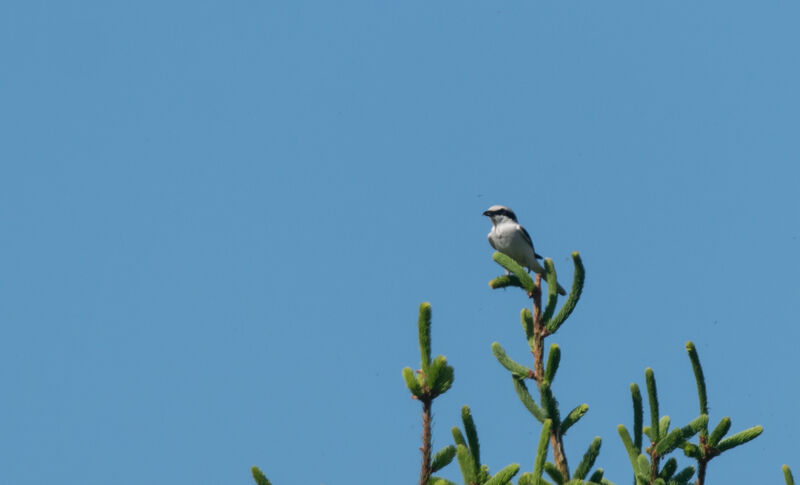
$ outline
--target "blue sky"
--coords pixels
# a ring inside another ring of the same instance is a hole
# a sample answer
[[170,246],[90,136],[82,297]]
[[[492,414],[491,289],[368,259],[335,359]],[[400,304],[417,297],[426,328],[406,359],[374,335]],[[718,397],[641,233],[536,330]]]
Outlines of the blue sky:
[[[416,312],[421,301],[433,303],[433,348],[455,367],[455,387],[435,403],[435,446],[445,446],[463,404],[472,406],[486,462],[494,471],[514,461],[529,470],[539,427],[518,402],[508,377],[489,351],[495,340],[519,361],[528,356],[518,319],[526,300],[518,291],[490,291],[486,282],[502,271],[491,261],[483,210],[496,203],[511,206],[532,235],[538,252],[554,259],[561,280],[571,281],[570,252],[580,250],[588,272],[584,296],[570,321],[551,339],[562,347],[562,363],[554,389],[564,409],[588,402],[590,412],[566,437],[567,456],[575,464],[595,435],[604,439],[598,463],[616,483],[629,483],[631,472],[615,426],[632,422],[628,386],[654,367],[664,413],[680,424],[697,415],[694,381],[683,344],[695,341],[708,378],[712,423],[731,415],[734,431],[761,423],[764,435],[710,463],[709,483],[782,483],[780,465],[797,461],[798,286],[800,57],[797,2],[491,2],[261,1],[236,2],[3,2],[0,6],[0,249],[0,383],[0,483],[19,484],[251,483],[248,467],[258,464],[276,484],[415,483],[419,467],[419,405],[410,399],[399,370],[417,365]],[[461,480],[455,464],[442,475]]]

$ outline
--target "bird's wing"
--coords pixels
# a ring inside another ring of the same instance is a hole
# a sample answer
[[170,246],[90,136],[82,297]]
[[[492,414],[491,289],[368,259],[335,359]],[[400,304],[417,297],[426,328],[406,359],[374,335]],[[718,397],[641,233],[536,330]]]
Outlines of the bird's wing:
[[[520,225],[518,225],[518,226],[523,234],[525,239],[531,247],[533,250],[533,245],[530,236],[525,229],[525,228]],[[535,258],[538,259],[543,259],[543,256],[539,254],[534,251]]]
[[488,236],[488,240],[493,249],[497,249],[494,243],[492,238],[491,233]]
[[524,227],[518,224],[517,223],[517,228],[520,230],[523,235],[525,240],[531,248],[532,250],[533,248],[533,244],[531,238],[529,234]]

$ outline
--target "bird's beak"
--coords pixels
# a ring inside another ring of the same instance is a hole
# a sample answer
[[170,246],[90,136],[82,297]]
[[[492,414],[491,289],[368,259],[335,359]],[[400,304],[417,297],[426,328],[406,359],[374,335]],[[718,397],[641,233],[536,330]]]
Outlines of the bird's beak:
[[485,216],[490,216],[490,214],[488,210],[486,211],[485,211],[481,214]]

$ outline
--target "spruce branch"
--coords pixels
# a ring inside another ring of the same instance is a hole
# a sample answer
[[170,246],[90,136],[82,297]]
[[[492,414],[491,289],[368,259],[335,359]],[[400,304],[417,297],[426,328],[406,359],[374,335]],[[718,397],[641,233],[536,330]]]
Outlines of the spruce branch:
[[683,439],[687,439],[699,433],[704,429],[707,429],[708,419],[708,415],[702,414],[691,421],[685,426],[681,428],[681,432],[683,436]]
[[432,460],[431,467],[431,472],[436,472],[451,463],[456,454],[456,447],[452,445],[448,445],[437,452],[434,456]]
[[541,307],[541,275],[537,275],[535,289],[532,293],[533,305],[533,324],[534,344],[532,348],[536,377],[541,376],[537,382],[540,392],[540,399],[551,421],[550,432],[550,441],[553,453],[553,459],[561,474],[566,478],[570,476],[567,460],[564,450],[563,441],[563,435],[560,431],[560,419],[557,401],[552,392],[549,381],[544,379],[545,371],[543,357],[544,340],[548,333],[544,326]]
[[418,399],[422,396],[422,386],[420,381],[414,373],[414,371],[409,367],[405,367],[402,371],[403,377],[405,381],[408,388],[412,394],[412,397]]
[[651,442],[651,443],[656,441],[657,440],[657,436],[651,431],[651,427],[649,426],[644,426],[643,429],[643,433]]
[[435,358],[429,368],[430,373],[427,377],[427,381],[429,385],[432,397],[436,397],[447,391],[452,385],[454,378],[454,369],[448,365],[445,357],[440,355]]
[[534,283],[527,271],[509,256],[499,252],[495,252],[492,256],[493,260],[502,266],[517,278],[520,284],[520,287],[529,293],[533,291],[534,287]]
[[431,304],[426,302],[421,304],[419,308],[418,327],[418,335],[421,358],[421,368],[427,375],[431,362],[431,339],[430,335],[431,323]]
[[547,473],[556,484],[560,485],[564,483],[564,478],[558,468],[552,463],[547,460],[544,464],[544,472]]
[[583,480],[589,472],[599,454],[602,442],[601,437],[595,437],[583,457],[583,458],[574,471],[572,478],[575,479]]
[[[705,380],[703,372],[695,346],[690,340],[686,344],[686,349],[690,359],[696,382],[700,409],[700,414],[708,415],[708,408],[706,388]],[[704,436],[708,434],[707,426],[701,433]]]
[[640,451],[638,447],[636,447],[627,429],[624,425],[620,424],[617,428],[618,432],[623,443],[625,449],[628,454],[631,464],[631,465],[635,472],[637,468],[638,458],[640,454]]
[[529,392],[524,380],[512,376],[513,383],[518,396],[521,402],[536,419],[541,422],[544,422],[547,418],[546,412],[536,404]]
[[783,465],[782,468],[786,484],[787,485],[794,485],[794,479],[790,469],[788,465]]
[[466,445],[460,444],[457,447],[457,457],[464,481],[465,485],[472,485],[478,483],[478,466],[475,462],[473,457]]
[[664,465],[659,473],[659,477],[665,480],[669,480],[677,469],[678,464],[676,459],[673,457],[668,460]]
[[708,419],[708,415],[702,415],[682,428],[677,428],[662,438],[658,443],[656,447],[656,452],[659,456],[663,456],[669,453],[679,446],[682,442],[698,433],[707,425]]
[[702,458],[702,452],[699,446],[692,443],[687,443],[681,446],[683,450],[684,454],[688,457],[698,459],[698,460]]
[[659,435],[659,411],[655,379],[653,370],[649,367],[645,369],[646,385],[650,410],[651,424],[650,429],[653,434],[651,438],[654,442],[658,441]]
[[603,479],[604,471],[602,468],[597,468],[590,477],[589,480],[590,483],[602,483]]
[[494,342],[491,347],[494,355],[500,364],[512,373],[515,377],[522,378],[534,378],[534,371],[527,367],[516,362],[510,358],[508,356],[503,348],[498,342]]
[[641,481],[646,484],[651,484],[653,479],[651,475],[652,469],[651,462],[646,455],[640,454],[637,458],[635,471],[637,479]]
[[506,484],[519,471],[519,464],[513,464],[506,467],[492,477],[487,465],[480,465],[480,446],[476,427],[469,406],[462,406],[462,421],[464,425],[464,433],[457,427],[452,428],[453,437],[456,444],[455,452],[466,485]]
[[[708,430],[707,414],[706,420],[699,429],[700,434],[698,445],[688,444],[683,446],[684,453],[696,459],[698,464],[697,469],[697,485],[704,485],[708,463],[723,452],[752,440],[761,434],[764,429],[760,426],[756,426],[724,439],[722,439],[730,429],[731,421],[729,417],[724,417],[709,435]],[[691,362],[697,386],[700,409],[707,411],[708,407],[706,385],[705,380],[697,351],[693,342],[689,341],[685,346]]]
[[668,434],[669,430],[670,421],[670,417],[668,416],[662,416],[660,420],[659,421],[659,436],[663,438],[664,437]]
[[481,464],[480,455],[480,445],[478,440],[477,431],[469,406],[462,406],[462,422],[463,422],[469,448],[470,451],[476,463]]
[[257,485],[271,485],[271,483],[263,473],[257,466],[252,466],[251,471],[252,475]]
[[589,406],[586,404],[581,404],[572,410],[564,419],[561,423],[560,432],[563,436],[567,432],[570,427],[574,424],[588,412]]
[[573,282],[571,289],[563,306],[556,316],[546,323],[548,333],[555,333],[558,329],[572,313],[581,295],[583,289],[585,278],[585,269],[579,254],[577,251],[572,253],[573,263],[575,268]]
[[544,258],[544,268],[545,270],[544,277],[547,283],[547,287],[548,291],[546,304],[543,312],[542,319],[545,322],[549,322],[554,314],[556,308],[558,297],[558,288],[557,277],[553,262],[551,258]]
[[[653,370],[648,367],[645,371],[646,386],[648,394],[648,400],[650,409],[651,421],[650,432],[649,436],[653,444],[646,449],[650,454],[649,461],[650,467],[648,471],[642,472],[648,477],[650,485],[653,485],[658,474],[659,468],[660,457],[657,451],[658,444],[661,440],[660,432],[661,428],[661,422],[659,416],[659,411],[656,384]],[[665,428],[669,425],[667,420],[666,424]]]
[[541,381],[540,387],[542,403],[547,413],[548,418],[553,421],[552,429],[556,430],[559,426],[561,422],[559,413],[558,404],[552,392],[549,381]]
[[763,427],[759,425],[740,432],[721,441],[716,448],[720,453],[743,444],[754,439],[763,432]]
[[[546,368],[544,361],[544,339],[556,331],[572,313],[582,292],[585,273],[579,253],[574,252],[572,256],[575,267],[575,275],[570,293],[560,311],[556,314],[558,291],[557,275],[551,259],[544,259],[544,271],[532,280],[522,267],[510,258],[500,253],[493,253],[493,259],[519,280],[519,284],[533,301],[532,312],[526,309],[521,312],[521,320],[523,329],[534,359],[533,370],[510,359],[498,342],[492,345],[493,352],[499,363],[512,373],[515,389],[523,405],[541,422],[545,417],[550,419],[550,444],[553,450],[553,461],[561,474],[566,480],[570,475],[563,444],[563,436],[565,431],[586,413],[588,406],[580,406],[567,417],[566,426],[562,427],[557,401],[552,391],[551,384],[555,376],[561,356],[560,349],[557,345],[551,346]],[[523,381],[526,377],[535,379],[540,392],[541,407],[535,403]],[[501,277],[490,282],[491,288],[506,287],[516,282],[508,278]],[[544,307],[542,301],[542,278],[548,282],[547,300]],[[523,475],[520,480],[526,480]]]
[[526,338],[531,346],[532,344],[532,340],[534,336],[533,331],[533,317],[529,308],[523,308],[521,312],[521,321]]
[[548,356],[547,363],[545,367],[545,374],[544,379],[549,382],[552,382],[554,378],[560,362],[561,354],[560,347],[556,344],[552,344],[549,351]]
[[687,466],[678,473],[674,475],[673,480],[678,483],[688,482],[695,473],[695,468],[692,466]]
[[419,485],[427,485],[431,480],[431,474],[451,461],[453,456],[444,462],[450,452],[446,449],[437,454],[437,459],[435,463],[432,458],[432,405],[434,399],[448,390],[452,385],[454,378],[454,370],[447,362],[446,358],[441,355],[431,359],[431,305],[427,302],[420,304],[418,320],[418,336],[421,361],[421,368],[416,374],[409,366],[403,369],[402,374],[405,382],[414,399],[419,400],[422,405],[422,444],[420,448],[422,459]]
[[636,383],[632,383],[630,387],[633,402],[634,424],[634,431],[633,442],[637,451],[636,454],[640,453],[642,448],[643,424],[643,402],[640,390]]
[[511,482],[511,480],[518,472],[520,468],[520,464],[511,464],[496,473],[496,474],[482,485],[504,485]]
[[478,483],[483,484],[491,478],[491,476],[488,465],[480,465],[478,477]]
[[[681,448],[686,456],[697,460],[697,478],[696,485],[704,485],[708,462],[723,452],[752,440],[762,433],[763,427],[756,426],[724,439],[731,426],[730,417],[725,417],[708,433],[708,415],[704,412],[683,427],[670,430],[670,420],[668,416],[660,417],[655,377],[652,369],[648,367],[645,371],[646,385],[649,399],[651,426],[642,427],[641,432],[648,436],[651,442],[650,446],[643,450],[647,454],[635,456],[641,449],[630,436],[626,428],[622,425],[617,428],[632,464],[636,485],[654,485],[662,482],[672,484],[688,483],[695,472],[695,467],[688,467],[674,475],[676,465],[671,457],[667,462],[659,472],[659,461],[677,448]],[[705,379],[696,348],[691,341],[685,344],[692,365],[701,411],[708,411],[708,405]],[[637,384],[631,384],[631,389],[634,411],[634,428],[641,426],[642,416],[642,399]],[[686,440],[698,434],[698,443],[691,443]],[[645,463],[650,465],[646,470]]]
[[457,447],[457,445],[464,445],[466,448],[467,444],[466,441],[460,429],[457,426],[452,428],[452,434]]
[[504,275],[496,278],[490,281],[489,284],[490,288],[494,289],[498,289],[510,287],[517,287],[525,289],[521,281],[516,276],[512,275]]
[[724,417],[720,422],[713,430],[710,435],[708,439],[708,444],[713,447],[717,445],[721,439],[725,436],[730,429],[731,425],[731,419],[728,417]]
[[[533,473],[535,481],[541,479],[545,464],[548,450],[548,440],[550,436],[552,421],[548,419],[544,421],[537,448]],[[565,474],[559,470],[563,476],[569,476]]]

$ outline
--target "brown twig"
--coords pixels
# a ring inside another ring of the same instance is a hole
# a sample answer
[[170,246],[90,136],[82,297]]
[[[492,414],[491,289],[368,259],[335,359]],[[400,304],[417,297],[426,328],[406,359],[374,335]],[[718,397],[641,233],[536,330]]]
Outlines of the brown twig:
[[431,433],[432,411],[432,398],[428,397],[419,398],[423,405],[422,422],[423,427],[422,438],[422,446],[420,449],[422,453],[422,462],[420,478],[420,485],[427,485],[432,473],[431,466],[431,442],[432,438]]
[[699,485],[703,485],[705,480],[706,469],[707,461],[703,459],[699,459],[701,460],[698,460],[698,472],[697,470],[698,475],[697,484]]
[[[541,289],[541,275],[537,273],[535,281],[535,287],[533,292],[529,294],[533,301],[533,342],[532,351],[534,359],[534,370],[537,377],[545,375],[544,366],[544,339],[548,334],[544,326],[542,321],[541,298],[542,294]],[[569,471],[566,457],[564,452],[563,437],[560,432],[560,423],[553,422],[550,432],[550,441],[553,452],[553,457],[557,468],[564,478],[568,479],[569,475]],[[535,380],[541,392],[541,377]]]
[[707,467],[707,463],[712,459],[720,454],[719,450],[714,447],[709,446],[706,435],[701,434],[699,438],[699,443],[702,450],[702,454],[697,460],[698,464],[697,477],[697,485],[704,485]]
[[656,478],[658,477],[658,473],[659,465],[660,458],[656,450],[655,444],[652,445],[651,460],[651,485],[655,483]]

